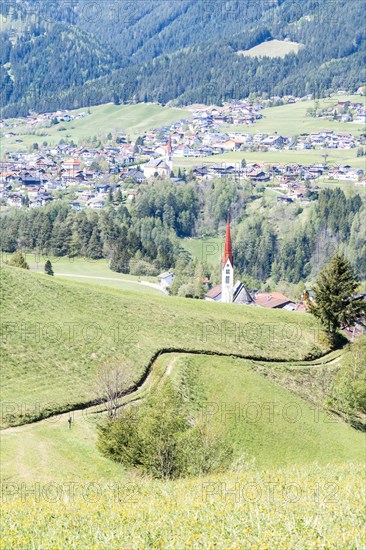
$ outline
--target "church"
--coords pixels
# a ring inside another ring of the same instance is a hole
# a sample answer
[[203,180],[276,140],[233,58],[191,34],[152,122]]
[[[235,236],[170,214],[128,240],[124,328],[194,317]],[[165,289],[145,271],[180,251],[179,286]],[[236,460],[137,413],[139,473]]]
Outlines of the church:
[[166,149],[166,155],[165,160],[163,157],[150,159],[150,161],[142,165],[143,172],[145,177],[148,178],[157,175],[163,178],[169,178],[171,174],[173,169],[172,152],[172,146],[171,137],[169,134],[168,143]]
[[230,222],[230,213],[229,211],[226,227],[226,232],[224,252],[221,265],[222,273],[222,280],[221,284],[214,287],[206,294],[205,299],[209,301],[240,304],[241,305],[255,305],[255,300],[242,282],[238,280],[234,285],[234,266],[232,248]]

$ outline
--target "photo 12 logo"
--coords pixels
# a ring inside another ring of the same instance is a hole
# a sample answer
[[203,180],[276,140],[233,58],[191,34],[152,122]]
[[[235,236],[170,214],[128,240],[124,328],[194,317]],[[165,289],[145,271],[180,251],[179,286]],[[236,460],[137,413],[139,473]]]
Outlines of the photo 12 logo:
[[57,503],[61,502],[68,503],[83,500],[88,503],[96,503],[107,499],[116,503],[137,503],[139,494],[141,487],[134,483],[128,483],[112,482],[108,483],[86,482],[78,482],[73,480],[62,482],[48,482],[44,483],[40,482],[29,483],[23,482],[1,482],[1,500],[3,503],[8,502],[20,501],[24,503],[28,502],[45,503]]
[[317,503],[327,503],[338,502],[339,498],[339,485],[335,482],[314,483],[313,486],[304,488],[301,483],[297,482],[275,481],[255,481],[251,482],[236,482],[229,484],[222,482],[206,482],[202,484],[202,502],[209,502],[216,499],[238,503],[248,502],[253,503],[257,503],[261,502],[272,503],[279,501],[290,503],[294,503],[302,501]]

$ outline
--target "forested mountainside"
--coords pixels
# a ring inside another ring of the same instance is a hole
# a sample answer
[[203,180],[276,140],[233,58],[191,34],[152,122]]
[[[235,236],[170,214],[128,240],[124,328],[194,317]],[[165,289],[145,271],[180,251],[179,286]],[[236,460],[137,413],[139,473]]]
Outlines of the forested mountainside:
[[[178,238],[214,234],[225,225],[229,205],[234,205],[232,209],[233,233],[233,248],[237,272],[256,289],[270,279],[274,286],[281,280],[294,284],[314,278],[336,249],[349,259],[359,275],[363,277],[366,270],[365,239],[365,204],[359,193],[347,198],[341,189],[324,189],[319,192],[318,201],[308,206],[306,210],[296,205],[288,206],[263,202],[260,194],[254,195],[250,185],[240,189],[233,187],[230,181],[222,179],[214,182],[190,183],[172,185],[169,180],[141,185],[130,212],[121,202],[100,212],[75,212],[70,205],[62,202],[38,209],[5,210],[0,217],[1,248],[3,252],[12,253],[18,249],[33,250],[57,257],[68,256],[81,256],[93,259],[108,258],[113,271],[136,274],[136,265],[142,274],[155,275],[160,271],[174,267],[178,270],[197,272],[197,276],[221,277],[221,271],[213,274],[204,260],[201,266],[190,261]],[[253,201],[257,201],[258,208],[251,208]]]
[[[286,94],[304,95],[310,93],[321,95],[342,88],[354,91],[365,82],[365,16],[363,3],[358,0],[305,0],[300,3],[293,0],[254,1],[192,0],[142,0],[137,2],[104,0],[65,2],[51,2],[31,0],[17,0],[2,5],[0,69],[3,85],[1,104],[3,116],[26,115],[30,110],[45,111],[109,102],[152,101],[188,104],[193,102],[218,103],[225,99],[244,97],[251,93]],[[271,39],[294,41],[301,45],[298,53],[290,53],[283,58],[253,57],[237,54]]]

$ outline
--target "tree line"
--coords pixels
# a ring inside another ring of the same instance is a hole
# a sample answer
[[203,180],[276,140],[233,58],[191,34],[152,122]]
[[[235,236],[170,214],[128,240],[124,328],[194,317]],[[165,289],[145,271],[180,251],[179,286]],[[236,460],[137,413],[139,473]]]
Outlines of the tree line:
[[[208,279],[220,283],[220,269],[206,265],[205,258],[193,259],[182,247],[181,238],[218,235],[223,233],[229,206],[232,213],[232,230],[236,275],[247,281],[250,286],[258,288],[269,280],[274,287],[282,280],[297,285],[300,281],[313,280],[322,266],[338,251],[348,258],[360,276],[366,272],[365,205],[358,193],[348,198],[340,188],[320,190],[317,200],[305,208],[293,205],[266,204],[263,194],[249,183],[238,185],[228,177],[207,182],[190,181],[177,184],[169,180],[158,180],[140,185],[136,197],[128,209],[123,202],[112,199],[121,195],[120,190],[110,196],[107,207],[99,211],[76,211],[66,202],[58,201],[43,208],[33,209],[25,207],[15,210],[4,211],[0,216],[1,246],[3,251],[11,253],[20,249],[29,251],[37,250],[55,257],[78,256],[94,259],[107,258],[113,271],[154,276],[159,270],[176,268],[176,278],[172,292],[201,298],[204,292],[202,281]],[[253,209],[253,200],[259,207]]]
[[[360,29],[360,21],[364,20],[362,3],[354,0],[320,3],[307,0],[300,3],[286,0],[277,6],[268,2],[238,2],[231,5],[218,1],[208,3],[186,0],[172,4],[149,1],[126,4],[123,13],[115,14],[116,2],[103,2],[102,16],[84,13],[81,7],[53,5],[49,12],[45,2],[43,16],[36,21],[29,16],[33,2],[16,3],[12,17],[23,26],[16,40],[7,26],[1,36],[0,71],[4,81],[4,92],[1,99],[4,117],[27,115],[29,111],[47,112],[65,108],[75,108],[104,103],[150,102],[186,104],[196,103],[219,104],[223,101],[264,94],[280,96],[288,94],[321,97],[340,89],[355,90],[364,83],[364,34]],[[298,53],[279,58],[245,57],[236,53],[272,39],[290,39],[302,45]],[[98,10],[98,2],[93,2],[94,10]]]

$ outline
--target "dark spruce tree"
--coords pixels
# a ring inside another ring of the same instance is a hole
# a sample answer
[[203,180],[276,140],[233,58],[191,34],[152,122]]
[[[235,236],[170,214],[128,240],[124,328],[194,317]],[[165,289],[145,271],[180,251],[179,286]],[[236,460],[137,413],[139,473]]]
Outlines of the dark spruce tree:
[[366,304],[362,298],[355,297],[355,293],[359,283],[359,281],[351,265],[347,260],[338,254],[336,254],[329,263],[322,270],[319,274],[314,288],[315,294],[315,302],[309,302],[309,311],[319,319],[327,331],[331,344],[335,345],[337,341],[337,333],[339,329],[343,329],[349,326],[353,326],[355,322],[365,315],[366,309]]
[[44,267],[46,275],[54,276],[54,273],[52,265],[50,260],[47,260]]

